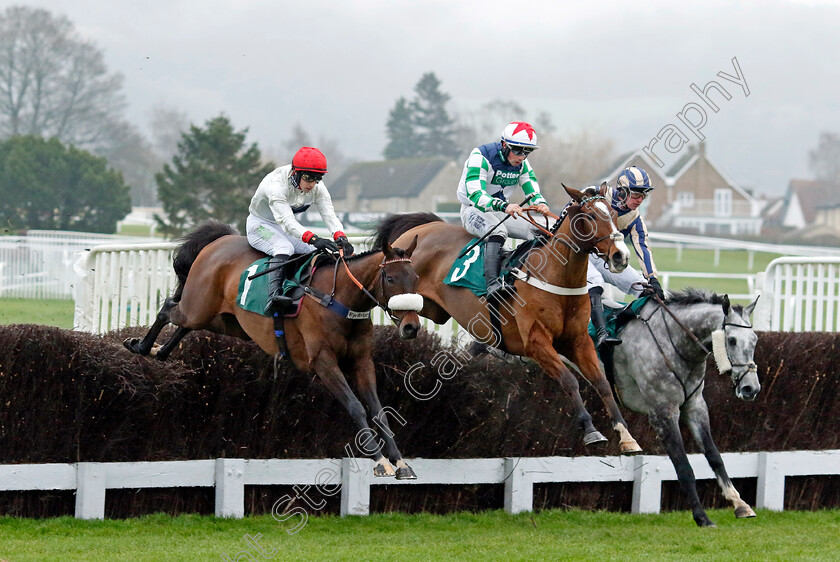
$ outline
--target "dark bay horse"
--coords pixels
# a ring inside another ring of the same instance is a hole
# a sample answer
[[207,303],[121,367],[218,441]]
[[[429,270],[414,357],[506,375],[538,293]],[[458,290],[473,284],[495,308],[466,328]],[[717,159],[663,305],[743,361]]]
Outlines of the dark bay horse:
[[[620,451],[626,455],[642,451],[630,434],[601,368],[593,343],[587,333],[590,311],[586,282],[588,254],[595,251],[606,260],[612,270],[620,271],[627,267],[629,252],[613,222],[609,207],[604,197],[566,188],[573,204],[566,208],[565,216],[538,240],[519,269],[514,286],[516,292],[499,305],[498,311],[487,306],[487,299],[477,297],[468,289],[444,284],[444,279],[461,251],[473,238],[462,226],[449,225],[430,213],[395,215],[383,221],[377,232],[375,245],[387,242],[406,244],[417,236],[417,247],[413,256],[414,266],[420,277],[418,291],[425,300],[420,314],[440,324],[452,317],[477,340],[498,347],[503,346],[508,353],[533,358],[548,375],[558,381],[573,401],[577,418],[584,432],[584,443],[588,445],[607,441],[595,428],[582,400],[577,379],[558,356],[559,352],[577,364],[584,377],[592,384],[605,404],[620,441]],[[492,327],[491,314],[496,314],[500,325],[501,339]]]
[[[189,331],[201,329],[253,340],[270,356],[278,352],[273,319],[238,307],[236,302],[241,274],[255,261],[266,256],[250,246],[246,239],[226,224],[213,221],[199,227],[187,235],[176,251],[173,265],[179,281],[174,295],[166,300],[148,334],[142,339],[130,338],[123,343],[132,352],[164,359]],[[417,478],[397,448],[377,394],[371,345],[373,328],[370,318],[351,319],[323,306],[317,297],[304,298],[299,316],[285,319],[285,335],[290,358],[298,370],[318,376],[331,393],[344,405],[359,428],[356,441],[365,443],[365,451],[376,461],[375,476],[395,476],[399,479]],[[410,262],[416,243],[411,243],[403,250],[384,244],[383,249],[346,258],[347,271],[325,258],[329,265],[315,269],[310,287],[329,296],[352,312],[368,312],[377,304],[386,308],[399,323],[400,337],[415,338],[420,326],[417,313],[423,300],[416,293],[418,277]],[[364,407],[348,385],[344,372],[353,377],[372,420],[379,429],[380,441],[373,438]],[[178,326],[171,339],[161,346],[155,346],[155,338],[168,323]],[[356,285],[350,274],[365,290]]]
[[690,499],[694,520],[700,526],[713,526],[702,506],[697,493],[694,473],[689,463],[679,427],[681,418],[686,423],[712,469],[725,498],[734,505],[736,518],[755,517],[755,512],[742,499],[730,480],[711,434],[708,407],[703,396],[707,357],[713,356],[721,373],[730,377],[737,398],[748,401],[754,400],[760,389],[754,355],[757,339],[749,319],[758,299],[746,307],[731,306],[728,296],[694,289],[670,294],[664,305],[652,298],[639,309],[639,317],[630,321],[621,333],[622,344],[614,348],[615,387],[623,405],[637,412],[646,414],[663,443],[674,466],[683,492]]

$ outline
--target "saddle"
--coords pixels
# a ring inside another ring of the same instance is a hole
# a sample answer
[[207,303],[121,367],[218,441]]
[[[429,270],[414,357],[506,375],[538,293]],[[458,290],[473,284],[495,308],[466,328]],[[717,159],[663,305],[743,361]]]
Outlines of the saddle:
[[[604,301],[604,312],[605,326],[610,337],[617,337],[630,321],[638,317],[639,311],[649,299],[649,295],[638,298],[629,304],[612,301]],[[594,326],[590,320],[588,328],[588,332],[590,336],[594,341],[596,333]]]

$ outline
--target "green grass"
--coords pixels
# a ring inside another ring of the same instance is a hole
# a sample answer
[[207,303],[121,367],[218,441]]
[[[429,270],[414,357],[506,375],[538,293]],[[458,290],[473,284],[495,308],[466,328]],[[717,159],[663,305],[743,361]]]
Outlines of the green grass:
[[21,323],[53,326],[65,329],[72,329],[74,317],[74,300],[61,300],[47,299],[43,300],[12,298],[0,298],[0,325],[21,324]]
[[515,560],[571,559],[584,560],[804,560],[836,560],[840,525],[840,510],[778,513],[760,510],[756,519],[736,520],[730,511],[711,510],[710,515],[719,526],[713,529],[697,529],[688,512],[672,512],[654,515],[636,515],[572,510],[510,516],[501,511],[444,515],[379,514],[366,517],[311,517],[295,535],[286,532],[301,519],[297,516],[281,523],[267,516],[234,520],[195,516],[170,517],[161,515],[125,520],[81,521],[67,517],[47,520],[0,518],[0,558],[11,561],[78,560],[92,561],[133,560],[220,560],[223,553],[233,560],[237,554],[248,549],[256,559],[264,558],[246,542],[245,534],[256,537],[265,554],[279,560]]

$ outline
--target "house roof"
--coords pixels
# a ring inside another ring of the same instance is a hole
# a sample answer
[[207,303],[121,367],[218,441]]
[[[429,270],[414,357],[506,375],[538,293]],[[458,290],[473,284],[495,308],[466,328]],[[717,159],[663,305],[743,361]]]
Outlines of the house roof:
[[806,223],[810,223],[815,219],[818,208],[832,207],[840,205],[840,187],[837,183],[813,180],[793,179],[790,181],[787,199],[789,200],[792,194],[796,194]]
[[656,171],[657,175],[662,176],[658,172],[658,168],[642,151],[630,151],[620,156],[611,163],[608,169],[604,170],[599,177],[598,183],[605,181],[610,181],[615,178],[625,169],[631,165],[636,165],[644,167],[648,172]]
[[357,180],[362,188],[358,198],[367,199],[374,199],[396,197],[417,197],[451,160],[443,157],[429,157],[431,158],[401,159],[355,163],[348,169],[333,183],[328,185],[332,199],[346,199],[348,185]]

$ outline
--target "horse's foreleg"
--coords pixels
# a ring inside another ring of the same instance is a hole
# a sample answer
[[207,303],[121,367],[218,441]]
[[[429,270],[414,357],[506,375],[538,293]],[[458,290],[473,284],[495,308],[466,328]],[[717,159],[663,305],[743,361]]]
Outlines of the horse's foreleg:
[[603,402],[611,419],[613,428],[619,435],[620,454],[631,455],[640,453],[642,449],[632,436],[618,406],[609,383],[602,370],[592,341],[587,334],[584,338],[578,339],[571,349],[569,359],[576,364],[581,373],[594,388]]
[[355,361],[354,368],[357,384],[357,388],[362,400],[367,406],[372,421],[377,427],[378,432],[385,444],[384,449],[387,457],[396,467],[396,479],[417,479],[416,475],[411,467],[407,465],[398,449],[394,438],[394,434],[389,427],[388,415],[391,415],[404,426],[405,421],[399,413],[391,408],[382,408],[376,388],[375,369],[372,359],[368,356]]
[[747,518],[756,516],[755,512],[746,502],[741,499],[740,495],[729,478],[719,451],[712,438],[708,410],[704,399],[700,396],[686,411],[687,422],[695,440],[700,447],[716,476],[717,481],[725,498],[732,503],[736,518]]
[[679,428],[679,411],[675,409],[671,411],[655,410],[649,416],[650,422],[658,436],[665,446],[668,455],[675,469],[681,489],[688,498],[692,507],[693,517],[698,526],[707,527],[715,525],[708,517],[700,502],[696,487],[696,478],[689,462]]
[[574,375],[562,362],[553,347],[552,340],[547,330],[537,320],[532,327],[526,341],[525,354],[535,360],[551,378],[559,381],[566,394],[572,399],[579,424],[584,431],[584,444],[589,445],[608,442],[606,438],[594,427],[591,416],[586,409],[580,394],[578,381]]
[[334,355],[322,351],[316,361],[315,370],[319,377],[330,392],[345,408],[356,423],[359,430],[355,437],[354,441],[358,447],[376,461],[374,476],[395,476],[396,472],[391,464],[382,453],[382,441],[377,439],[375,432],[368,426],[365,408],[353,393],[337,363]]
[[123,345],[129,350],[140,355],[149,355],[153,348],[157,337],[165,326],[170,323],[171,313],[172,309],[179,303],[174,297],[166,298],[162,307],[158,313],[155,321],[146,335],[142,340],[138,338],[128,338],[123,341]]

